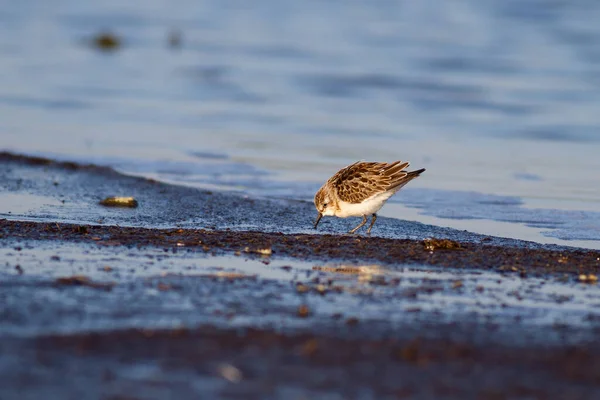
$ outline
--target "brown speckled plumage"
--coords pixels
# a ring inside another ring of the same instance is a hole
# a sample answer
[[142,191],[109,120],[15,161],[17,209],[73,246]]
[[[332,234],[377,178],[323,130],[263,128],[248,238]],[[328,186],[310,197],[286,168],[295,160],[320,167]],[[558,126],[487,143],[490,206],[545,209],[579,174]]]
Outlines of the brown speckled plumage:
[[315,206],[319,214],[314,226],[317,226],[322,216],[327,215],[345,218],[351,216],[363,216],[363,221],[349,233],[353,233],[366,223],[367,215],[372,215],[372,221],[366,233],[370,233],[377,217],[376,213],[390,197],[411,180],[419,176],[425,169],[407,172],[405,169],[409,166],[409,162],[395,161],[391,163],[379,162],[363,162],[359,161],[342,169],[332,176],[317,192],[314,199]]
[[340,200],[351,203],[360,203],[366,199],[376,194],[388,191],[402,186],[418,176],[425,169],[409,172],[404,170],[409,166],[409,162],[396,161],[391,163],[379,162],[357,162],[339,171],[331,178],[328,181],[335,189]]

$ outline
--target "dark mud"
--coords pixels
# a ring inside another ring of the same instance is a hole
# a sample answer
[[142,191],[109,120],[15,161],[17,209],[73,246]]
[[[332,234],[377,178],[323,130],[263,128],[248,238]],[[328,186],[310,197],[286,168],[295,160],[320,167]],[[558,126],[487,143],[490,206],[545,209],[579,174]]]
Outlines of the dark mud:
[[49,336],[25,342],[18,340],[3,341],[0,345],[1,350],[20,356],[19,362],[13,359],[13,368],[4,372],[0,380],[8,398],[33,398],[21,396],[31,392],[32,384],[59,398],[150,399],[179,398],[241,398],[248,399],[283,398],[287,399],[338,398],[390,399],[407,398],[505,399],[509,398],[544,399],[554,398],[575,399],[593,399],[598,393],[597,388],[600,383],[600,356],[598,348],[569,348],[550,350],[542,348],[481,347],[447,340],[375,340],[343,339],[303,333],[291,335],[257,329],[221,330],[209,326],[194,330],[182,329],[167,331],[140,330],[67,336]]
[[271,233],[248,231],[177,229],[160,229],[55,223],[46,223],[0,220],[0,234],[7,237],[41,240],[57,240],[95,243],[102,246],[128,246],[133,247],[148,246],[159,247],[172,251],[235,252],[259,253],[265,249],[273,254],[309,260],[331,260],[428,265],[459,268],[491,269],[509,273],[517,273],[521,275],[545,273],[595,274],[600,272],[600,251],[571,249],[567,251],[516,247],[497,246],[482,244],[451,242],[447,241],[436,247],[431,240],[392,239],[349,235],[319,235]]
[[[367,398],[493,398],[595,398],[599,394],[600,290],[594,278],[600,269],[600,252],[495,238],[415,223],[382,218],[373,237],[341,235],[355,221],[325,220],[325,234],[312,231],[313,206],[303,202],[246,198],[237,194],[200,191],[122,175],[110,169],[6,154],[0,154],[0,253],[4,259],[0,266],[0,399],[53,397],[81,399],[244,398]],[[109,196],[132,196],[140,203],[136,209],[106,208],[97,203]]]

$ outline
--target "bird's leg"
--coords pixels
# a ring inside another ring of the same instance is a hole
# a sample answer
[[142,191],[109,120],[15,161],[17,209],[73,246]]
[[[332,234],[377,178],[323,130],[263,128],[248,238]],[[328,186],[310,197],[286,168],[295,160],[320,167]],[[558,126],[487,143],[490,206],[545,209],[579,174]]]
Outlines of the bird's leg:
[[367,220],[367,219],[366,215],[363,215],[363,219],[361,223],[353,229],[348,232],[351,234],[353,234],[359,229],[366,224]]
[[372,227],[373,227],[377,218],[377,216],[374,212],[374,214],[372,214],[372,219],[369,227],[367,231],[367,234],[370,235]]

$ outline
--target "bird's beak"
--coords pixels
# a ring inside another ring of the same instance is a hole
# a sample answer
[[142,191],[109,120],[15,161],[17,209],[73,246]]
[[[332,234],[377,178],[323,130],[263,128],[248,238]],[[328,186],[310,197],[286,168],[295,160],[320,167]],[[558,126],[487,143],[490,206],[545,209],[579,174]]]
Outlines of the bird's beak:
[[314,224],[314,229],[316,229],[323,215],[322,213],[319,213],[317,218]]

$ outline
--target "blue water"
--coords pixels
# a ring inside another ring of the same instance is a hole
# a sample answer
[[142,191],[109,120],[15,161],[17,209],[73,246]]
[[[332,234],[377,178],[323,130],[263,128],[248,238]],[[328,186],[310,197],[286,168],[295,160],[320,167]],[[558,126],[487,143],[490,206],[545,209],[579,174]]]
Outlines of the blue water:
[[[600,14],[600,3],[588,1],[493,0],[396,2],[379,0],[369,2],[349,1],[262,2],[181,0],[172,2],[144,0],[94,2],[33,0],[26,2],[3,2],[0,17],[0,149],[113,165],[122,171],[186,185],[244,192],[252,195],[308,199],[330,174],[356,160],[410,160],[414,168],[426,167],[428,171],[397,195],[381,214],[498,235],[588,247],[600,247]],[[123,38],[123,46],[114,52],[101,52],[89,45],[91,37],[107,30]],[[169,47],[169,35],[180,34],[181,47]]]

